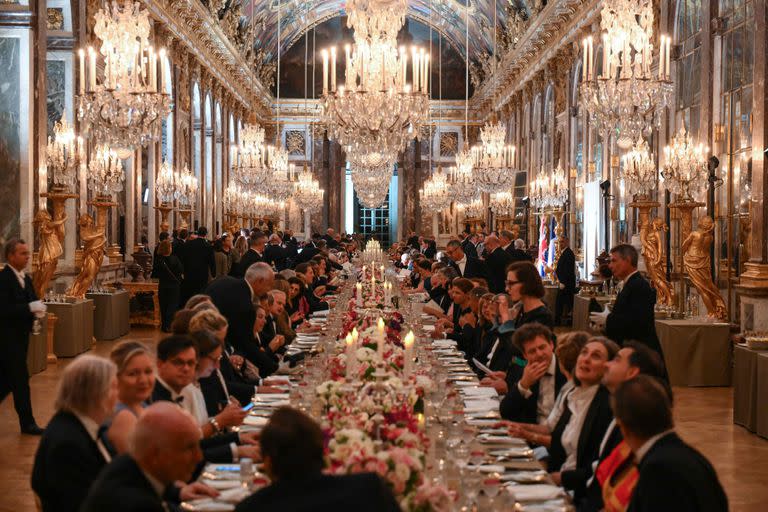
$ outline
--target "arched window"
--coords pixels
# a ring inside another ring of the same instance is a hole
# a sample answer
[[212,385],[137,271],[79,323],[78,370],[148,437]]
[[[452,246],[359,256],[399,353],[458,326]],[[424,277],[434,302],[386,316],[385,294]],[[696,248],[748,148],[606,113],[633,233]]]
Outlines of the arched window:
[[192,104],[192,173],[197,177],[199,185],[196,204],[192,206],[195,208],[195,218],[201,219],[202,213],[201,209],[202,201],[202,191],[204,190],[202,176],[202,110],[200,89],[198,83],[193,83]]
[[214,198],[215,205],[214,216],[214,222],[219,224],[223,216],[222,206],[223,190],[223,180],[222,173],[224,156],[222,151],[223,147],[222,116],[221,104],[217,101],[215,108],[214,126],[215,132],[215,155],[214,162],[215,178],[214,187],[215,191]]
[[675,106],[676,104],[676,127],[684,126],[690,132],[696,135],[699,133],[701,96],[701,0],[678,0],[676,5],[675,24],[675,40],[681,51],[681,55],[677,63],[675,80],[677,85]]
[[554,126],[555,122],[554,115],[554,90],[552,84],[549,84],[546,90],[544,103],[542,112],[543,118],[541,125],[541,154],[542,156],[541,161],[545,169],[549,169],[554,167],[552,141],[554,133]]
[[213,121],[212,102],[210,92],[205,94],[204,112],[205,120],[204,124],[205,130],[205,169],[204,173],[205,179],[205,184],[204,188],[205,192],[203,205],[204,211],[204,216],[200,217],[204,220],[206,227],[212,231],[215,227],[214,220],[215,200],[213,191],[214,173],[214,144]]
[[528,130],[527,136],[531,138],[532,147],[531,172],[535,176],[542,164],[541,145],[536,141],[542,137],[536,136],[542,123],[542,98],[540,93],[535,96],[532,117],[532,129]]
[[[172,105],[170,112],[164,121],[162,127],[161,152],[161,158],[163,162],[174,163],[174,114],[173,80],[172,67],[169,60],[166,60],[166,64],[163,72],[166,78],[165,83],[165,93],[170,94]],[[155,167],[159,172],[159,165]]]

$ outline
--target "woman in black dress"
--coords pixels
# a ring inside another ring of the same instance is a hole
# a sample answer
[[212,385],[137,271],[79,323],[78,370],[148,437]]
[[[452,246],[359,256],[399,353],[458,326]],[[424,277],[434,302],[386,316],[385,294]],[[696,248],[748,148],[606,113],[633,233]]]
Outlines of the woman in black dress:
[[162,332],[170,332],[171,323],[179,305],[180,295],[180,287],[183,277],[183,267],[178,257],[172,254],[172,246],[170,240],[165,240],[159,244],[153,267],[152,276],[158,279],[158,295],[162,321]]
[[500,323],[499,334],[505,334],[514,330],[527,323],[537,322],[553,329],[554,325],[554,318],[552,313],[542,300],[545,294],[545,289],[537,269],[532,263],[523,261],[510,264],[507,268],[506,290],[509,295],[509,300],[515,304],[511,311],[504,307],[500,307]]

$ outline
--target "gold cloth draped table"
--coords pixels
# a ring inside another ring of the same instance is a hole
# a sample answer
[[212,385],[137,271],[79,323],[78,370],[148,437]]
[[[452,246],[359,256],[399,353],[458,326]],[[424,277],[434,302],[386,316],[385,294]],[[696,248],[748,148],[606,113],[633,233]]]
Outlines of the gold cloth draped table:
[[726,323],[703,322],[694,319],[674,320],[655,320],[656,330],[664,355],[672,386],[731,386],[731,358],[730,325]]

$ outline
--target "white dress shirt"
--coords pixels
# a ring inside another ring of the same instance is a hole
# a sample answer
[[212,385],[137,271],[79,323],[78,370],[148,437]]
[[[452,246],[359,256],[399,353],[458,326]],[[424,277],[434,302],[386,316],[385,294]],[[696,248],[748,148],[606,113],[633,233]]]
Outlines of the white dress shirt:
[[573,390],[568,399],[568,407],[571,412],[571,416],[562,434],[561,443],[566,454],[566,459],[561,468],[561,471],[576,469],[577,460],[577,452],[579,440],[587,412],[593,399],[599,388],[599,384],[587,387],[578,387]]
[[207,423],[209,418],[208,415],[204,397],[201,390],[194,384],[190,384],[181,390],[181,395],[184,399],[181,405],[186,410],[194,417],[199,426],[203,426]]
[[13,265],[8,265],[13,271],[22,289],[26,288],[25,287],[25,273],[23,270],[19,271],[12,266]]
[[548,428],[550,432],[554,430],[564,410],[565,400],[566,397],[571,394],[575,386],[572,380],[568,380],[562,387],[557,396],[551,412],[544,424]]
[[[549,416],[553,408],[555,400],[555,377],[557,361],[553,354],[549,367],[546,372],[539,380],[539,394],[537,404],[537,424],[544,424]],[[532,394],[531,390],[523,388],[518,381],[517,388],[523,398],[529,398]]]
[[462,275],[463,278],[465,269],[467,262],[467,258],[465,254],[461,259],[455,262],[460,271],[461,277]]
[[94,441],[103,457],[108,464],[111,460],[111,456],[102,441],[98,436],[99,426],[94,419],[76,412],[74,414],[81,423],[89,435],[90,438]]

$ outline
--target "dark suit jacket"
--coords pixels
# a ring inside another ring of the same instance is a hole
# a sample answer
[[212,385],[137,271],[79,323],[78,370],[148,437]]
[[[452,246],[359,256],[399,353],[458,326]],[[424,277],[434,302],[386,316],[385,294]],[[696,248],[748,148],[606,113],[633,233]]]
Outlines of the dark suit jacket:
[[368,512],[394,512],[402,510],[386,485],[377,475],[370,473],[363,473],[342,476],[320,475],[307,479],[300,479],[288,481],[279,481],[261,489],[240,503],[236,508],[236,512],[313,512],[322,511],[345,512],[356,512],[364,510]]
[[449,260],[449,264],[455,269],[460,276],[468,279],[473,278],[480,278],[487,279],[487,272],[485,266],[482,261],[477,258],[466,255],[467,262],[464,268],[464,272],[462,273],[457,263],[452,260]]
[[187,281],[199,285],[199,289],[203,289],[208,281],[209,276],[216,276],[216,271],[214,251],[212,246],[205,238],[197,238],[193,240],[185,243],[180,257],[184,270],[185,284]]
[[569,246],[561,254],[555,269],[555,273],[559,282],[565,286],[564,291],[571,293],[575,293],[576,285],[575,260],[575,255]]
[[506,268],[513,261],[511,255],[499,247],[492,252],[486,255],[485,260],[485,265],[487,269],[487,278],[490,292],[495,293],[501,293],[505,292]]
[[534,261],[531,257],[526,251],[519,249],[514,248],[513,244],[510,244],[505,250],[509,253],[511,257],[513,262],[522,261]]
[[259,368],[261,377],[265,377],[276,371],[278,366],[268,355],[261,351],[253,336],[253,328],[256,316],[252,301],[250,286],[245,280],[229,276],[225,276],[216,279],[208,285],[205,292],[219,311],[227,320],[229,325],[226,340],[239,353],[249,360]]
[[[209,416],[214,416],[220,412],[223,406],[226,406],[228,402],[228,397],[227,393],[235,398],[242,404],[246,404],[250,402],[255,392],[255,386],[237,380],[236,375],[227,356],[225,354],[220,361],[221,368],[207,377],[199,379],[200,388],[205,399],[206,409]],[[221,373],[221,378],[217,375],[217,371]],[[225,389],[222,383],[221,379],[224,379]]]
[[105,511],[116,512],[165,512],[162,499],[155,490],[145,476],[134,459],[128,455],[122,455],[115,458],[101,473],[92,488],[79,512],[101,512]]
[[680,512],[724,512],[728,510],[728,501],[714,469],[704,456],[681,440],[675,433],[670,433],[657,441],[638,464],[639,477],[627,512],[653,512],[665,510]]
[[574,492],[574,498],[578,501],[585,495],[587,482],[592,475],[592,462],[598,458],[600,445],[606,430],[613,418],[613,414],[610,404],[610,394],[606,388],[600,385],[589,407],[578,439],[576,463],[576,468],[572,470],[566,470],[561,473],[563,487]]
[[85,499],[91,486],[106,463],[94,440],[90,436],[81,422],[74,414],[66,412],[58,412],[51,420],[45,430],[36,453],[31,478],[31,486],[41,501],[43,512],[76,512]]
[[274,265],[278,272],[287,268],[288,250],[279,245],[270,245],[272,244],[266,246],[262,260],[271,265]]
[[230,271],[230,276],[241,278],[243,278],[247,270],[252,264],[264,261],[263,256],[256,251],[249,248],[243,255],[237,265],[234,265]]
[[314,256],[320,253],[320,250],[311,243],[304,246],[300,253],[294,258],[294,268],[296,264],[310,261]]
[[635,273],[627,281],[618,295],[606,322],[606,335],[617,343],[622,344],[626,340],[636,340],[646,344],[661,355],[662,351],[655,329],[654,310],[656,299],[656,293],[647,281],[639,273]]
[[429,243],[426,248],[423,252],[424,256],[430,259],[434,259],[436,255],[437,251],[436,246],[434,243]]
[[34,316],[29,309],[29,303],[38,299],[34,291],[32,281],[29,276],[25,276],[25,287],[22,288],[12,268],[8,263],[0,273],[0,319],[5,339],[0,350],[0,354],[7,354],[12,351],[23,355],[25,360],[29,341],[28,337],[34,321]]
[[[539,395],[539,384],[538,382],[531,387],[531,396],[527,399],[522,396],[519,391],[517,385],[523,374],[523,368],[516,364],[510,364],[506,378],[508,389],[507,393],[502,400],[500,406],[500,413],[503,419],[525,423],[537,423],[537,406]],[[556,362],[555,367],[555,397],[567,380],[561,372],[558,364]]]
[[[588,486],[584,497],[577,505],[579,512],[597,512],[604,509],[601,485],[597,478],[593,478]],[[610,432],[606,432],[608,438],[603,449],[599,454],[597,459],[597,468],[606,459],[621,442],[623,438],[621,431],[618,425],[614,425]]]
[[460,244],[465,254],[469,257],[478,258],[478,254],[476,246],[467,238]]

